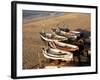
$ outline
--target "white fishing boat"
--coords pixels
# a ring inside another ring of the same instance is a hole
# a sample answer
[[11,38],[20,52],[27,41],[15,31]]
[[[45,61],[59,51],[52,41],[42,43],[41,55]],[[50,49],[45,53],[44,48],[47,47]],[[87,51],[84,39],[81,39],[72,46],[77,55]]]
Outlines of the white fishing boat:
[[81,33],[79,31],[73,30],[69,30],[68,28],[64,27],[58,27],[59,30],[66,32],[72,33],[76,35],[79,35]]
[[70,61],[73,60],[73,53],[70,52],[57,49],[49,48],[43,48],[42,51],[44,56],[49,59],[58,60]]
[[79,37],[80,36],[77,31],[71,31],[67,32],[59,29],[52,29],[53,32],[58,35],[66,37],[71,40],[76,40],[78,36]]
[[63,36],[60,36],[55,34],[47,33],[42,33],[41,31],[40,36],[41,38],[46,41],[51,41],[55,40],[62,41],[67,40],[69,39]]
[[58,27],[58,29],[62,31],[69,32],[71,30],[66,27]]
[[58,49],[66,51],[75,51],[79,49],[79,47],[78,46],[66,43],[60,42],[56,40],[55,41],[51,41],[49,42],[49,46],[52,48]]

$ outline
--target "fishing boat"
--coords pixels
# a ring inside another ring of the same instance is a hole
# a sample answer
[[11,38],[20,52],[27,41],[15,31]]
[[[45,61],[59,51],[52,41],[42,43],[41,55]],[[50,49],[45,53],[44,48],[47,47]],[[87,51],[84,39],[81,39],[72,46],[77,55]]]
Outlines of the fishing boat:
[[42,52],[45,57],[49,59],[58,60],[69,61],[73,60],[73,54],[70,52],[57,49],[49,48],[42,48]]
[[63,31],[68,32],[71,30],[65,27],[58,27],[58,29]]
[[63,36],[61,36],[54,34],[42,32],[40,32],[40,38],[41,36],[42,40],[47,41],[51,41],[55,40],[62,41],[68,40],[69,39]]
[[74,31],[70,31],[68,32],[58,29],[56,29],[52,28],[52,30],[55,34],[66,37],[71,40],[76,40],[79,35],[78,32]]
[[58,49],[66,51],[75,51],[79,49],[79,47],[78,46],[66,43],[60,42],[56,40],[55,41],[51,41],[48,43],[51,48]]
[[80,31],[72,30],[67,29],[69,28],[63,27],[58,27],[58,29],[65,32],[69,32],[75,34],[80,34]]

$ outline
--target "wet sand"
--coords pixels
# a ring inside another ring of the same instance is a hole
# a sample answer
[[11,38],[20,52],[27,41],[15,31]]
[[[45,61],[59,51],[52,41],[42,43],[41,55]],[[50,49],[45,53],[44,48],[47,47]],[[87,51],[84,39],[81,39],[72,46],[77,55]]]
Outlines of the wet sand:
[[[46,32],[51,32],[51,28],[55,28],[59,26],[56,25],[60,24],[58,25],[61,26],[64,24],[64,26],[68,26],[69,29],[74,30],[79,28],[82,29],[89,31],[90,31],[90,19],[91,21],[90,16],[90,14],[74,13],[67,14],[67,13],[64,15],[57,16],[53,17],[55,16],[52,17],[35,20],[33,18],[32,20],[26,23],[23,23],[23,69],[34,69],[40,67],[53,65],[54,66],[55,64],[53,62],[49,64],[46,62],[47,60],[43,55],[41,51],[41,47],[42,48],[47,46],[47,43],[46,43],[41,40],[39,32],[41,32],[43,30]],[[59,64],[64,65],[62,64],[66,62],[64,62],[63,62]],[[68,64],[68,65],[73,66],[73,63],[72,65]]]

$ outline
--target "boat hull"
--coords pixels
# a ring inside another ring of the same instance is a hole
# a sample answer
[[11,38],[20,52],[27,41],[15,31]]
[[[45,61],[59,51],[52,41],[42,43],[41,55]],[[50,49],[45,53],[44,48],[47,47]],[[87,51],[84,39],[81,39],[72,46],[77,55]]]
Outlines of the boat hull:
[[[71,52],[67,52],[57,49],[51,49],[51,53],[49,50],[48,52],[48,49],[42,49],[42,52],[45,57],[49,59],[58,60],[68,61],[72,61],[73,59],[73,54]],[[55,50],[56,50],[56,51],[55,52]]]

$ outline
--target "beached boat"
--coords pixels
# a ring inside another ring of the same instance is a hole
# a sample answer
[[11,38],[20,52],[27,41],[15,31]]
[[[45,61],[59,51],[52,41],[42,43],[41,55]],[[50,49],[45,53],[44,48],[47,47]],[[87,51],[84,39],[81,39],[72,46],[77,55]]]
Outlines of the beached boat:
[[56,41],[51,41],[48,43],[51,48],[60,49],[60,50],[69,51],[75,51],[79,49],[79,47],[75,45],[65,43],[61,42],[54,40]]
[[42,51],[44,56],[49,59],[58,60],[70,61],[73,60],[73,54],[70,52],[57,49],[49,48],[43,48]]
[[42,40],[47,41],[51,41],[55,40],[62,41],[67,40],[69,39],[63,36],[61,36],[54,34],[48,33],[42,32],[44,33],[40,32],[40,38],[41,36]]
[[57,28],[63,31],[68,32],[71,30],[65,27],[59,27]]
[[76,34],[80,34],[80,31],[72,30],[69,29],[64,27],[58,27],[59,30],[66,32],[70,32]]
[[71,40],[76,40],[79,35],[77,31],[71,31],[67,32],[59,29],[53,29],[52,27],[52,30],[55,34],[66,37]]

